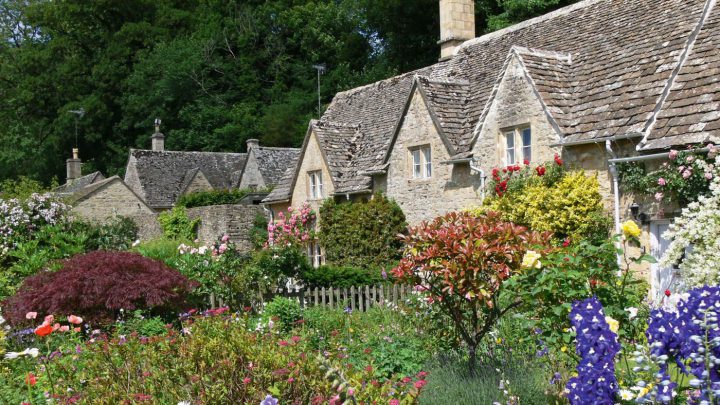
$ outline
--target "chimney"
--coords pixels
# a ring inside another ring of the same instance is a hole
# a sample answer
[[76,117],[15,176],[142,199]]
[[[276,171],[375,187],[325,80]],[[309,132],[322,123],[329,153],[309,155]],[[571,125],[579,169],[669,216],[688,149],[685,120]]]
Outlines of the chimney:
[[465,41],[475,37],[475,23],[474,0],[440,0],[440,40],[441,52],[440,61],[451,58],[459,46]]
[[248,153],[251,149],[255,148],[259,148],[259,140],[257,139],[248,139],[246,142]]
[[155,126],[155,133],[151,136],[152,142],[152,151],[164,151],[164,135],[160,132],[160,128],[161,120],[157,117],[154,122]]
[[82,162],[79,158],[79,152],[78,148],[73,148],[72,151],[73,157],[66,160],[66,172],[67,182],[70,183],[71,181],[81,177],[81,166]]

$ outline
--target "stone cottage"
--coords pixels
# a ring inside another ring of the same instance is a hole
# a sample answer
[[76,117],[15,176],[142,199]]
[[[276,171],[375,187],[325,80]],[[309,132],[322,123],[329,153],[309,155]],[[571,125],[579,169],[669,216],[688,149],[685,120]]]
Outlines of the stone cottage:
[[[441,61],[431,66],[337,94],[319,121],[311,122],[297,164],[264,201],[274,212],[309,201],[315,205],[328,196],[342,201],[368,197],[379,190],[398,201],[411,224],[482,202],[485,178],[492,168],[529,160],[532,164],[550,160],[557,153],[566,161],[598,175],[604,200],[616,223],[632,217],[630,207],[636,197],[619,192],[616,163],[630,161],[648,161],[666,159],[668,148],[707,143],[720,135],[720,77],[717,70],[720,65],[720,13],[713,0],[585,0],[540,17],[474,39],[474,0],[439,0]],[[670,221],[645,208],[649,220],[644,225],[644,248],[659,257],[666,243],[661,236]]]
[[101,222],[117,216],[123,216],[136,218],[140,216],[151,215],[155,212],[117,176],[106,178],[98,171],[81,177],[81,162],[78,149],[74,148],[72,158],[67,160],[67,182],[54,190],[56,194],[66,199],[72,206],[72,214],[87,220]]

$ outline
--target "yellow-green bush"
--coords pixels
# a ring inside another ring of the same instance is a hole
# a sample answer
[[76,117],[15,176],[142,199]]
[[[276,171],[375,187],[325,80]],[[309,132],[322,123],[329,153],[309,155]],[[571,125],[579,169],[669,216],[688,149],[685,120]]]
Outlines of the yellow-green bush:
[[603,217],[601,198],[597,176],[587,176],[582,170],[568,173],[550,187],[538,182],[528,182],[524,188],[506,194],[501,197],[488,198],[483,206],[471,209],[475,212],[490,210],[502,212],[504,220],[525,225],[536,231],[550,231],[559,237],[583,238],[598,233],[598,227],[603,228],[606,222]]

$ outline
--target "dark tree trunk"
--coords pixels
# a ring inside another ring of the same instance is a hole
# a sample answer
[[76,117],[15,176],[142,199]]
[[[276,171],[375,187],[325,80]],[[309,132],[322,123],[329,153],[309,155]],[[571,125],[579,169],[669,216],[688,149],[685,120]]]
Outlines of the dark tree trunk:
[[477,344],[473,343],[469,345],[468,369],[470,377],[474,377],[476,373],[476,350]]

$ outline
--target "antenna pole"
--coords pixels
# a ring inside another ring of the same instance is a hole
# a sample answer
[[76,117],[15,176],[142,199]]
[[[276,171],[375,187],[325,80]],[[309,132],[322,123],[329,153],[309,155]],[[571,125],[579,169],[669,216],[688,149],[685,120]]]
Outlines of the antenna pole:
[[317,70],[317,82],[318,104],[318,118],[319,120],[322,114],[321,105],[321,96],[320,79],[320,75],[324,73],[325,72],[327,68],[325,64],[316,64],[312,66]]

